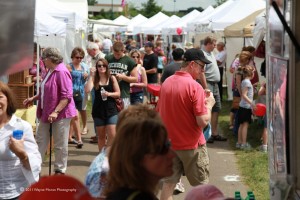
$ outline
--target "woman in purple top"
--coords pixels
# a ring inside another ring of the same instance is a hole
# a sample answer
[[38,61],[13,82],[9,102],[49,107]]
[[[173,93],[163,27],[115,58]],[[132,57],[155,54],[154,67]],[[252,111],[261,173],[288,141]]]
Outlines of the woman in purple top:
[[76,115],[76,111],[73,98],[72,79],[69,71],[63,63],[63,57],[57,48],[46,48],[43,52],[42,58],[44,63],[48,70],[48,72],[41,84],[39,94],[27,99],[23,102],[25,106],[35,100],[39,100],[37,111],[37,117],[39,120],[39,125],[37,131],[36,140],[43,160],[50,140],[49,131],[50,123],[52,123],[53,136],[54,140],[54,150],[55,154],[54,169],[56,174],[64,174],[67,167],[68,145],[68,137],[71,119]]

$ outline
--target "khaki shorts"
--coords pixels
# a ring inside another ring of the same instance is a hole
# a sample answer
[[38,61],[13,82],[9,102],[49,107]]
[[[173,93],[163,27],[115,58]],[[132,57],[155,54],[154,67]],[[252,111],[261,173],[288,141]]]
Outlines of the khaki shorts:
[[177,183],[183,174],[185,174],[189,182],[192,186],[195,186],[201,184],[207,184],[209,181],[209,159],[206,145],[203,145],[198,147],[198,149],[188,150],[176,150],[175,152],[177,156],[174,158],[173,163],[173,176],[162,179],[163,182],[168,183]]

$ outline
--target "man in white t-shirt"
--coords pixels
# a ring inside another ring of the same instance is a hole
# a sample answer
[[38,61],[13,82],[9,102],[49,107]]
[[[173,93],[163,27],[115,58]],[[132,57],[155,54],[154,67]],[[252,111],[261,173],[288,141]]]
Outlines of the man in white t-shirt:
[[226,68],[225,62],[226,64],[227,53],[225,49],[225,43],[223,42],[218,42],[217,44],[217,48],[218,52],[215,57],[216,58],[219,69],[220,75],[220,81],[218,83],[219,91],[221,100],[222,102],[223,90],[223,85],[222,87],[223,81],[223,77],[224,69],[226,72]]
[[112,45],[112,41],[109,39],[110,38],[106,36],[104,40],[102,42],[102,46],[103,50],[102,48],[103,53],[107,55],[111,53],[113,44]]

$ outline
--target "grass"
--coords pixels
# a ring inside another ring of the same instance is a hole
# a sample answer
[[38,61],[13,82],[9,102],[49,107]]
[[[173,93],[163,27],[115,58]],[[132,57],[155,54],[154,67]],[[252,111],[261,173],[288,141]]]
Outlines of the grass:
[[[238,167],[240,171],[243,178],[244,183],[254,192],[256,199],[263,199],[265,200],[270,199],[269,190],[269,183],[268,160],[268,154],[260,152],[257,149],[261,144],[260,140],[263,128],[263,124],[261,119],[257,119],[250,125],[248,129],[248,133],[247,142],[251,145],[253,149],[248,151],[234,150],[235,151],[238,162]],[[231,146],[235,150],[235,145],[237,138],[232,134],[233,132],[229,130],[229,114],[231,106],[232,101],[222,101],[222,110],[219,117],[219,125],[223,132],[228,138]]]

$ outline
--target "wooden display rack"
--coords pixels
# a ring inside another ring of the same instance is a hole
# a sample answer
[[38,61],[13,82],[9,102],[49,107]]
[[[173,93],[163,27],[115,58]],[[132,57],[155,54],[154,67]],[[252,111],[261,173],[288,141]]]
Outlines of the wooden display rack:
[[27,98],[34,96],[34,83],[32,83],[26,84],[26,77],[30,76],[29,75],[29,69],[26,69],[26,70],[13,74],[9,75],[9,78],[8,85],[12,90],[15,95],[16,99],[17,107],[15,108],[19,109],[23,109],[26,107],[23,105],[23,101]]
[[28,98],[34,96],[34,83],[28,84],[21,84],[9,83],[8,85],[11,89],[15,95],[16,101],[16,108],[18,109],[22,109],[27,108],[23,105],[23,101]]

